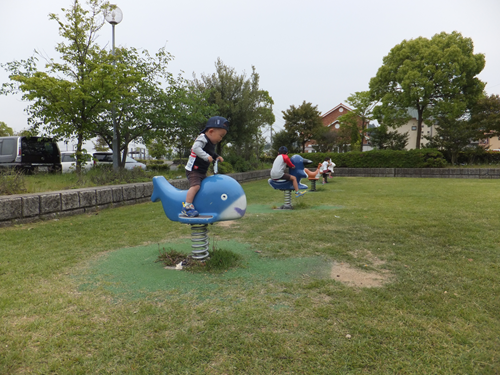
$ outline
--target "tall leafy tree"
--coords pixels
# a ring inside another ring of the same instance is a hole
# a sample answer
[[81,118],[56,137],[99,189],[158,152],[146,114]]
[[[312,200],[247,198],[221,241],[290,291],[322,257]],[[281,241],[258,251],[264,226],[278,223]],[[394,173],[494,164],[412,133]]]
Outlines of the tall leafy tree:
[[10,72],[11,83],[3,85],[3,93],[11,93],[20,90],[23,94],[23,100],[30,102],[26,110],[29,116],[28,122],[34,131],[49,134],[61,138],[76,138],[77,171],[79,173],[83,159],[83,143],[95,136],[95,119],[105,110],[109,108],[110,102],[127,93],[121,91],[114,80],[112,61],[110,55],[96,44],[97,34],[104,24],[104,13],[110,9],[109,2],[101,0],[87,0],[87,9],[84,9],[78,0],[74,0],[73,5],[67,9],[63,9],[65,20],[55,14],[50,14],[49,18],[59,23],[59,34],[64,40],[57,44],[55,49],[61,55],[58,60],[52,59],[48,60],[44,71],[38,71],[37,66],[38,59],[42,56],[37,52],[26,60],[16,61],[1,65]]
[[435,118],[446,116],[451,119],[459,118],[473,105],[481,95],[484,88],[484,83],[476,77],[483,69],[485,65],[485,58],[483,54],[473,54],[473,41],[457,32],[435,34],[431,39],[421,37],[411,40],[406,40],[392,48],[388,55],[383,58],[383,64],[379,69],[375,77],[370,80],[370,91],[374,99],[378,100],[382,103],[374,111],[379,121],[391,126],[399,126],[408,121],[408,107],[416,110],[418,114],[417,134],[415,147],[420,149],[422,122],[432,123]]
[[186,103],[187,83],[181,78],[175,78],[167,69],[168,64],[172,57],[163,47],[152,57],[147,50],[139,51],[134,48],[126,49],[122,48],[115,51],[116,59],[114,74],[115,84],[121,88],[123,95],[113,101],[114,109],[108,108],[100,113],[94,120],[95,132],[111,149],[113,145],[114,128],[113,123],[113,115],[116,122],[116,131],[120,154],[119,166],[124,167],[130,143],[135,142],[149,143],[151,140],[159,138],[166,132],[172,132],[179,108]]
[[252,72],[248,78],[245,73],[239,75],[235,69],[227,66],[219,58],[215,64],[216,71],[211,75],[202,74],[199,79],[195,76],[192,82],[193,90],[202,93],[208,93],[208,103],[217,107],[217,112],[213,115],[219,115],[228,119],[230,123],[230,130],[218,147],[219,151],[225,143],[231,143],[234,148],[241,150],[241,155],[247,159],[251,157],[250,150],[254,147],[254,143],[258,137],[259,131],[264,127],[273,124],[275,120],[272,110],[273,101],[268,92],[259,87],[260,76],[252,65]]
[[298,108],[293,105],[286,111],[282,111],[285,122],[284,127],[289,133],[294,134],[300,145],[303,153],[304,152],[306,143],[314,139],[314,136],[323,125],[321,118],[321,114],[316,106],[314,106],[309,102],[304,101]]

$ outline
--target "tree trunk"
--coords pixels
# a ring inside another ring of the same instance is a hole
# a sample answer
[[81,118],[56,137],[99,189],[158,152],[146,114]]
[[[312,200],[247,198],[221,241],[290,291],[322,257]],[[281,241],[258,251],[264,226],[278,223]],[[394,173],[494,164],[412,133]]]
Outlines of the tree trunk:
[[75,155],[76,157],[76,171],[77,175],[80,175],[81,174],[82,166],[81,161],[82,163],[82,157],[83,141],[83,137],[80,133],[77,138],[77,147]]
[[423,109],[419,108],[418,110],[417,129],[417,130],[416,149],[420,149],[421,143],[422,126],[423,122]]

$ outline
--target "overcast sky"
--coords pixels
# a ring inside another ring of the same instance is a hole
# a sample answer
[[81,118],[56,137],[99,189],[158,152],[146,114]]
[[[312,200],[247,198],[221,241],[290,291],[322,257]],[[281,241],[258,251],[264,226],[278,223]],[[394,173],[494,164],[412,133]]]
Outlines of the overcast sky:
[[[183,71],[189,80],[194,72],[199,77],[202,73],[213,74],[215,61],[220,57],[225,65],[235,68],[237,72],[250,74],[253,65],[260,76],[260,88],[268,91],[274,100],[275,131],[283,127],[282,111],[306,101],[318,106],[319,112],[324,113],[344,101],[351,93],[367,90],[370,78],[374,76],[391,48],[403,41],[420,37],[430,38],[437,33],[457,31],[474,41],[474,52],[486,54],[486,67],[478,77],[486,83],[487,94],[500,94],[500,0],[353,0],[349,1],[327,0],[257,0],[249,1],[227,0],[115,0],[123,13],[123,20],[116,28],[116,45],[146,49],[152,54],[164,46],[176,59],[169,65],[172,73]],[[50,57],[58,57],[53,47],[63,39],[59,36],[57,23],[48,19],[49,12],[63,15],[61,8],[72,6],[72,0],[0,0],[0,32],[1,38],[0,63],[29,58],[35,49]],[[27,128],[24,102],[18,97],[0,96],[0,120],[17,131]],[[99,34],[98,43],[103,46],[111,47],[111,26],[106,24]],[[8,76],[4,70],[0,70],[0,82],[8,82]]]

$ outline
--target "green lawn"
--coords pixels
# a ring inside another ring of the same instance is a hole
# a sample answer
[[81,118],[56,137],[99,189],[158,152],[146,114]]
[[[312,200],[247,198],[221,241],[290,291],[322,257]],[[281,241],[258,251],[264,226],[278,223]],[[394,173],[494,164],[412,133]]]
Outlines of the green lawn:
[[[243,255],[243,267],[220,274],[198,274],[163,269],[161,264],[154,262],[160,248],[175,248],[189,253],[190,227],[167,220],[159,203],[148,203],[79,216],[0,229],[0,374],[449,374],[500,374],[500,180],[381,178],[333,178],[330,183],[294,201],[298,208],[292,211],[271,210],[283,203],[282,193],[272,190],[265,180],[242,184],[248,199],[247,215],[235,223],[215,223],[208,231],[217,246]],[[349,271],[360,277],[371,275],[385,281],[380,287],[344,282]]]

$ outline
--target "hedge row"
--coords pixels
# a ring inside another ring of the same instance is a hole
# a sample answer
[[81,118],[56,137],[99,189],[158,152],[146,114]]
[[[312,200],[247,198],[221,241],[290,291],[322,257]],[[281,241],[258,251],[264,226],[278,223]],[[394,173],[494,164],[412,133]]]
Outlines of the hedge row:
[[459,153],[458,158],[458,164],[500,164],[500,152],[496,151],[485,151],[477,149],[472,149],[474,150],[470,150],[464,151]]
[[298,154],[303,157],[312,161],[311,167],[315,167],[326,158],[330,158],[336,165],[336,167],[361,168],[440,168],[445,167],[447,163],[442,153],[433,149],[420,149],[418,150],[399,151],[393,150],[375,150],[363,152],[355,151],[344,153],[304,153]]

